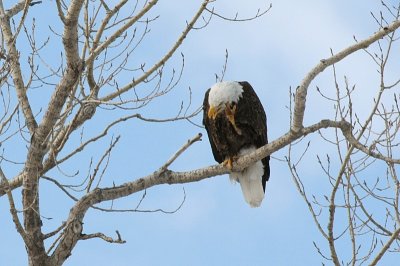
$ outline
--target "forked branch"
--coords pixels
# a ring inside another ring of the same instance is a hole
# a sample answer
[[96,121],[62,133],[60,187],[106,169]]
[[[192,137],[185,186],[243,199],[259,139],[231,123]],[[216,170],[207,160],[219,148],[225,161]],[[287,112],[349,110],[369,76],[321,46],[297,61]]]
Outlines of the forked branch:
[[295,101],[293,117],[292,126],[292,130],[296,132],[300,131],[303,126],[304,112],[305,113],[307,92],[310,84],[315,78],[318,75],[322,72],[328,67],[342,60],[351,54],[359,50],[364,49],[368,47],[373,43],[393,32],[400,27],[400,20],[396,20],[390,25],[381,29],[370,37],[366,39],[348,47],[336,54],[326,59],[322,59],[306,76],[302,81],[299,87],[297,88],[295,96]]

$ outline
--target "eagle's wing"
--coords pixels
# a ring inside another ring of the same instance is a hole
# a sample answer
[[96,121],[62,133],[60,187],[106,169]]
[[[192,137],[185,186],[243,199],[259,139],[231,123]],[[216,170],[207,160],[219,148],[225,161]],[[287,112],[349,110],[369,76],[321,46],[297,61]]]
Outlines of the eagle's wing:
[[259,99],[251,85],[248,82],[244,81],[239,83],[243,86],[243,92],[242,96],[239,101],[237,115],[236,113],[235,120],[239,127],[245,127],[252,131],[252,133],[254,136],[255,144],[257,148],[262,146],[268,143],[267,135],[267,131],[266,116],[264,109]]
[[[238,127],[252,135],[254,142],[255,146],[258,148],[268,143],[267,132],[267,120],[265,112],[263,107],[257,95],[251,85],[248,82],[244,81],[239,83],[243,86],[243,92],[242,96],[239,101],[238,106],[237,112],[235,116],[235,120]],[[265,172],[263,178],[263,185],[265,190],[265,184],[268,180],[270,175],[269,163],[270,157],[268,156],[262,159],[263,164],[265,167]]]
[[215,136],[213,135],[218,133],[215,129],[215,123],[208,118],[208,113],[209,107],[208,98],[210,90],[211,89],[208,89],[205,95],[205,97],[203,103],[203,125],[205,126],[208,136],[214,158],[218,163],[222,163],[224,159],[219,152],[213,140]]

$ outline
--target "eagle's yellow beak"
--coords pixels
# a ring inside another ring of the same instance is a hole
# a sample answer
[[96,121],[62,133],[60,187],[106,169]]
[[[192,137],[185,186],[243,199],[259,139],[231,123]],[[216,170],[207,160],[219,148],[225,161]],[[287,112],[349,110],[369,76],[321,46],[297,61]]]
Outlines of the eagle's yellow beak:
[[216,115],[217,117],[218,112],[217,108],[213,107],[215,106],[210,106],[209,110],[208,111],[208,118],[215,119]]

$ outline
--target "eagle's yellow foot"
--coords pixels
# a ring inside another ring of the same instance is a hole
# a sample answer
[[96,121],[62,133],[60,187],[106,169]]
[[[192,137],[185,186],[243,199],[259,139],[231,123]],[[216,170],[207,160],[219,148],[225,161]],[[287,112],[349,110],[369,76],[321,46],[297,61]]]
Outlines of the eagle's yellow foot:
[[226,167],[230,170],[232,169],[233,158],[232,157],[228,157],[230,158],[225,159],[222,164],[222,165]]
[[230,170],[232,170],[233,166],[233,162],[239,157],[237,156],[231,156],[233,157],[229,157],[225,159],[222,163],[222,165],[226,167]]
[[235,115],[237,107],[237,106],[235,103],[231,108],[231,106],[228,102],[226,105],[226,110],[225,108],[227,118],[234,128],[237,134],[240,135],[242,134],[241,130],[238,128],[235,122]]

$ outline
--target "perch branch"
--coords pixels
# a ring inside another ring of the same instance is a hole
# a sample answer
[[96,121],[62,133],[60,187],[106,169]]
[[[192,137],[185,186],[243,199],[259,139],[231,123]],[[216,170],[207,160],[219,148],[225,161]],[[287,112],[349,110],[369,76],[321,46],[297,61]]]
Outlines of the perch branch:
[[[98,188],[88,193],[79,200],[71,210],[67,222],[67,226],[65,229],[62,237],[52,256],[60,261],[65,260],[79,239],[81,230],[75,230],[75,224],[82,225],[85,214],[89,208],[96,204],[106,201],[118,199],[149,188],[155,186],[163,184],[176,184],[192,182],[196,182],[210,177],[228,173],[230,171],[224,165],[220,164],[186,172],[176,172],[169,170],[161,171],[156,171],[149,175],[121,185],[102,189]],[[323,121],[304,129],[297,134],[291,131],[274,141],[262,147],[251,153],[240,158],[233,165],[233,171],[240,171],[251,164],[261,159],[282,148],[305,135],[312,133],[320,129],[330,127],[349,127],[348,123],[344,121],[339,122],[326,120]]]

